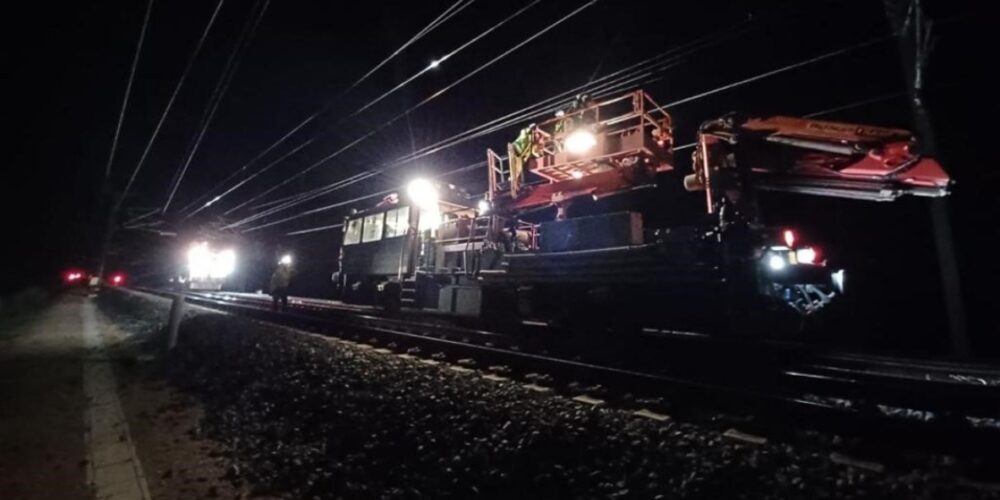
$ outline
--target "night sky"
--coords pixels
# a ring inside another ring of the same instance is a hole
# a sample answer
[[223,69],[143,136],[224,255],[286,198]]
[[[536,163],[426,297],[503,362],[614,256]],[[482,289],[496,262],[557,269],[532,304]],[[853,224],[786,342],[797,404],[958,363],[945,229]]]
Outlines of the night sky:
[[[890,34],[882,1],[819,1],[661,2],[603,0],[263,201],[285,196],[383,165],[404,154],[689,41],[715,33],[742,33],[690,56],[643,87],[663,104],[852,44]],[[105,1],[57,5],[38,4],[10,19],[3,51],[5,97],[15,112],[9,113],[5,192],[7,227],[4,292],[54,280],[68,266],[94,267],[107,202],[102,193],[103,174],[146,4],[142,1]],[[174,215],[337,95],[453,3],[448,0],[416,2],[271,2],[161,227],[182,232],[177,239],[134,230],[119,233],[111,266],[138,275],[156,268],[151,262],[178,249],[179,241],[223,213],[215,207],[186,222]],[[995,252],[998,177],[993,146],[998,108],[995,82],[987,79],[997,19],[980,2],[926,1],[937,37],[928,77],[928,93],[939,141],[939,158],[958,183],[949,201],[968,312],[978,348],[996,348],[1000,323],[992,309],[1000,267]],[[839,327],[894,337],[911,336],[929,351],[946,344],[939,278],[927,200],[907,199],[890,205],[784,196],[767,200],[771,222],[800,225],[853,266],[850,285],[858,292],[840,303],[829,321]],[[314,142],[216,205],[227,210],[376,127],[585,3],[581,0],[545,0],[441,66],[353,119],[345,116],[529,2],[479,0],[401,54],[267,157],[272,159],[319,133]],[[896,41],[891,38],[870,47],[670,109],[679,145],[692,141],[699,122],[736,110],[756,113],[802,115],[905,91]],[[113,190],[123,189],[216,2],[159,0],[154,7],[112,173]],[[132,213],[162,206],[233,44],[258,1],[227,0],[124,206]],[[265,254],[280,246],[301,256],[300,288],[320,294],[336,261],[336,230],[292,238],[286,232],[340,222],[350,205],[244,235]],[[500,148],[516,134],[516,126],[428,157],[288,211],[283,216],[395,186],[416,175],[444,172],[485,159],[486,147]],[[912,115],[904,95],[826,115],[830,119],[912,128]],[[696,209],[701,197],[665,190],[663,204],[680,213]],[[448,178],[474,193],[485,189],[485,168]],[[663,182],[679,182],[689,163],[687,152],[679,154],[678,175]]]

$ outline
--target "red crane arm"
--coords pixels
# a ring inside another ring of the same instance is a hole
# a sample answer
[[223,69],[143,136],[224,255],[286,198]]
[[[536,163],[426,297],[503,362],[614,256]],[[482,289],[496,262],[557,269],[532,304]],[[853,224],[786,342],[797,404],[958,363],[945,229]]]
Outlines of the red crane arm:
[[916,151],[911,133],[907,130],[780,116],[761,118],[742,118],[734,114],[702,124],[699,137],[699,147],[695,154],[697,173],[684,179],[689,190],[712,189],[714,183],[720,190],[735,181],[745,187],[837,197],[889,201],[904,195],[940,197],[947,195],[952,180],[936,160],[922,156]]

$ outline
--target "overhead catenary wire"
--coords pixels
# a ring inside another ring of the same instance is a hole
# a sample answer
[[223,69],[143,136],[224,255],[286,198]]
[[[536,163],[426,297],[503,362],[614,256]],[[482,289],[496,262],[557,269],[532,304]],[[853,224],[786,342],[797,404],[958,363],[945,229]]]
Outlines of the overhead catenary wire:
[[[481,128],[486,125],[495,125],[475,136],[483,135],[505,127],[520,120],[527,120],[550,114],[555,103],[564,104],[566,98],[584,90],[592,92],[609,92],[624,88],[655,72],[646,71],[647,69],[666,68],[677,62],[677,58],[690,52],[683,52],[674,58],[663,61],[662,57],[682,49],[696,50],[703,47],[706,41],[710,42],[714,35],[689,42],[678,47],[634,64],[593,81],[589,86],[585,84],[514,112],[475,128]],[[299,195],[293,195],[284,199],[289,201],[285,204],[250,216],[235,223],[237,225],[243,225],[299,204],[372,177],[398,165],[412,160],[417,157],[404,157],[380,169],[364,173],[362,177],[346,183],[341,180]],[[647,72],[634,75],[634,70],[649,62],[654,64],[638,70]],[[455,142],[456,143],[475,138],[474,135]],[[525,114],[527,112],[536,113],[535,115]],[[619,75],[617,79],[611,78]]]
[[[304,212],[273,223],[267,223],[244,230],[246,232],[270,226],[280,222],[284,222],[339,207],[346,204],[342,202],[338,202],[333,204]],[[431,176],[432,179],[439,179],[448,176],[482,167],[486,164],[485,160],[449,171]],[[383,196],[399,188],[393,188],[362,196],[346,203],[351,203],[365,199],[378,196]],[[246,222],[248,223],[263,217],[262,216]],[[348,181],[349,179],[343,180]]]
[[353,117],[359,114],[375,105],[428,72],[434,70],[442,63],[458,54],[468,47],[485,37],[536,5],[543,0],[534,0],[501,21],[500,21],[458,47],[449,52],[443,56],[433,61],[425,67],[394,87],[368,102],[359,108],[347,118]]
[[842,111],[880,102],[886,101],[907,95],[907,91],[898,91],[880,95],[834,107],[804,115],[805,118],[810,118],[828,115]]
[[146,145],[142,154],[120,196],[114,213],[118,210],[134,183],[161,129],[197,58],[216,20],[225,0],[219,0],[194,49],[188,60],[176,85]]
[[[758,81],[762,79],[825,60],[835,56],[842,55],[874,44],[891,38],[884,36],[872,39],[829,52],[795,63],[788,65],[747,78],[678,100],[663,106],[668,109],[678,105],[690,102],[727,90]],[[246,223],[247,219],[224,226],[228,228],[234,228]],[[255,220],[260,217],[253,217],[249,221]]]
[[[746,32],[746,21],[736,29],[729,29],[690,41],[611,73],[569,90],[485,123],[423,148],[397,160],[397,162],[409,161],[440,150],[439,146],[467,135],[491,133],[512,123],[533,118],[530,113],[535,113],[539,116],[552,112],[556,106],[563,106],[565,100],[578,93],[587,92],[591,93],[612,91],[625,87],[642,78],[641,71],[646,71],[650,74],[666,69],[680,62],[684,56],[740,35]],[[610,79],[616,79],[617,87],[601,87],[597,85]],[[622,80],[627,76],[633,79]]]
[[750,77],[672,102],[663,105],[664,108],[670,108],[725,91],[740,86],[783,73],[808,65],[841,55],[891,39],[894,35],[885,35],[829,52],[801,61]]
[[[388,169],[404,164],[453,146],[491,133],[517,122],[550,113],[549,109],[555,102],[559,102],[579,91],[587,88],[582,86],[569,91],[505,116],[500,119],[487,123],[490,127],[472,134],[463,133],[464,137],[457,140],[452,140],[456,136],[423,148],[415,154],[402,157],[394,161],[383,168],[370,172],[364,172],[364,178],[357,178],[354,183],[383,173]],[[280,199],[259,204],[251,207],[255,209],[292,201],[312,199],[332,191],[334,186],[338,189],[347,186],[342,184],[342,180],[308,191],[291,195]],[[651,73],[645,73],[619,82],[610,82],[615,86],[608,86],[592,87],[596,91],[611,90],[625,87],[632,84]],[[548,106],[544,112],[531,116],[524,116],[523,111],[536,112],[540,106]],[[246,202],[227,210],[226,215],[246,205]],[[268,214],[257,213],[254,218]]]
[[[298,204],[318,197],[353,184],[376,176],[390,168],[394,167],[406,162],[411,161],[416,158],[410,158],[403,161],[397,161],[374,171],[366,171],[321,187],[302,193],[295,194],[278,200],[259,205],[256,208],[284,203],[281,207],[274,207],[266,211],[256,213],[240,221],[240,223],[251,222]],[[240,206],[234,207],[228,213],[246,204],[246,202]],[[514,117],[512,121],[523,119],[523,117]],[[497,128],[492,128],[483,133],[491,132]],[[475,137],[467,137],[461,141],[469,140]]]
[[[438,63],[447,60],[504,25],[543,0],[534,0],[507,17],[458,47],[434,62]],[[427,72],[434,68],[435,64],[432,64],[397,85],[385,93],[366,104],[350,115],[339,120],[335,126],[359,114]],[[275,164],[273,164],[259,170],[249,177],[245,179],[219,196],[216,200],[250,181]],[[225,210],[224,215],[230,214],[252,202],[255,198],[251,199]],[[318,138],[314,137],[307,140],[304,145],[313,143]]]
[[[248,202],[252,202],[280,188],[301,176],[313,170],[374,135],[395,122],[443,95],[456,86],[489,67],[510,54],[550,31],[599,1],[600,0],[590,0],[581,6],[507,50],[448,85],[434,93],[410,108],[397,115],[328,155],[310,165],[304,169],[292,175],[261,193],[251,198]],[[236,226],[230,225],[226,229]]]
[[476,0],[458,0],[447,9],[423,29],[389,55],[352,84],[348,89],[353,89],[369,78],[373,74],[411,45],[436,28],[472,4]]
[[[864,99],[803,115],[803,117],[808,118],[823,116],[846,110],[889,100],[908,95],[903,91],[884,94],[870,98]],[[313,233],[343,227],[343,222],[338,224],[319,226],[285,233],[286,236],[292,236]],[[485,164],[482,162],[440,174],[438,178],[451,175],[474,168],[480,168]],[[351,203],[378,196],[384,196],[386,192],[380,192],[351,200],[346,203],[338,203],[330,206],[331,209]],[[675,146],[674,151],[689,149],[695,146],[698,142],[694,142],[676,147]],[[246,232],[262,228],[263,226],[249,228]],[[389,192],[397,190],[399,188],[387,191]]]
[[[639,81],[644,77],[666,69],[682,61],[685,56],[745,33],[748,22],[744,22],[735,29],[729,29],[690,41],[616,71],[585,84],[543,100],[423,148],[415,152],[397,159],[389,165],[374,172],[378,174],[386,170],[456,145],[500,130],[520,121],[536,118],[552,112],[555,107],[564,105],[567,99],[580,92],[611,92],[626,88]],[[330,192],[330,186],[341,184],[339,180],[329,185],[260,205],[267,206],[294,199],[305,201]],[[225,212],[225,216],[247,204],[243,203]]]
[[[399,186],[387,189],[354,198],[350,200],[342,201],[333,204],[320,207],[277,221],[270,222],[249,228],[242,231],[244,233],[253,231],[317,213],[329,210],[368,199],[380,196],[385,196],[399,190]],[[487,162],[482,161],[443,173],[431,176],[431,179],[436,179],[464,171],[483,167]]]
[[134,81],[136,72],[150,19],[152,9],[154,4],[154,0],[148,0],[146,9],[135,52],[133,58],[117,123],[114,133],[107,163],[105,169],[104,177],[105,182],[109,182],[112,167],[117,148],[118,143]]
[[166,213],[209,127],[237,72],[240,62],[260,24],[269,6],[270,0],[258,0],[255,4],[226,62],[210,98],[205,114],[199,125],[199,129],[186,155],[182,160],[174,179],[171,184],[168,196],[162,209],[162,213]]
[[[490,28],[450,52],[435,62],[439,63],[452,57],[502,26],[540,2],[542,0],[535,0],[494,25]],[[433,63],[422,70],[357,110],[353,114],[343,117],[329,128],[333,128],[356,116],[378,102],[412,82],[435,67]],[[268,190],[258,196],[227,210],[223,215],[227,215],[274,190]],[[348,145],[345,151],[376,133],[381,129],[377,129]],[[231,188],[227,192],[215,197],[210,203],[213,203],[235,190]],[[304,146],[315,142],[318,138],[318,134],[303,142]],[[275,165],[271,165],[266,168],[259,169],[251,178],[255,177]],[[238,184],[237,188],[246,184],[251,179],[248,178]],[[394,122],[406,114],[397,116],[393,120]],[[208,204],[201,208],[207,208]]]
[[[330,109],[341,99],[366,80],[379,69],[396,57],[407,48],[472,4],[476,0],[458,0],[416,34],[354,82],[325,103],[317,110],[311,114],[242,166],[182,209],[182,213],[186,213],[185,218],[190,218],[220,200],[235,189],[231,188],[224,193],[216,196],[193,211],[189,212],[191,208],[210,196],[212,192],[225,185],[298,132]],[[314,137],[299,146],[298,150],[315,141]],[[246,183],[242,181],[236,188]]]

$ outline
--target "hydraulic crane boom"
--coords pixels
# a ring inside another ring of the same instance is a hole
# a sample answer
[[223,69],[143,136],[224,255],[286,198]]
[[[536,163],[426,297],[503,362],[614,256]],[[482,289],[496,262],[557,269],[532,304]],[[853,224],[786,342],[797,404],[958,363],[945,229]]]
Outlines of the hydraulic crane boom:
[[720,197],[726,197],[749,188],[878,201],[891,201],[903,195],[939,197],[947,195],[952,181],[936,160],[922,156],[916,151],[911,133],[905,130],[781,116],[754,118],[731,114],[719,119],[706,122],[700,128],[698,146],[694,156],[695,173],[685,177],[685,187],[690,191],[705,190],[710,212]]

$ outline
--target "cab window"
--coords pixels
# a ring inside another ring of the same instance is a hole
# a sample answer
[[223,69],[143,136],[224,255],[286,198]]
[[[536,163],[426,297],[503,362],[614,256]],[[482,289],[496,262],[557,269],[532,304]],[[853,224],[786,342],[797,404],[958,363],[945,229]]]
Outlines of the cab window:
[[380,240],[382,238],[384,213],[373,214],[364,217],[364,224],[362,234],[362,242],[371,242]]
[[344,245],[356,244],[360,242],[362,234],[362,219],[358,218],[359,219],[352,219],[348,221],[344,237]]
[[409,228],[409,206],[404,206],[386,212],[385,221],[385,238],[392,238],[406,235]]

